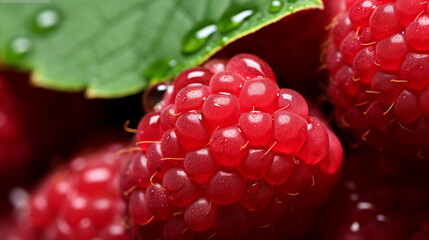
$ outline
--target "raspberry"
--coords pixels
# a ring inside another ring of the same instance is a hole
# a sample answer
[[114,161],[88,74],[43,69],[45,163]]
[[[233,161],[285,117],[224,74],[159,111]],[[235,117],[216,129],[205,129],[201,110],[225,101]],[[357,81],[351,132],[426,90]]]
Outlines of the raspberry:
[[[357,240],[378,239],[395,240],[410,239],[414,240],[421,239],[429,239],[429,209],[427,203],[429,199],[427,169],[413,164],[406,164],[396,156],[386,153],[382,154],[364,149],[359,152],[352,152],[346,160],[343,168],[344,174],[337,187],[334,194],[320,218],[315,236],[319,239],[353,239]],[[365,172],[365,177],[360,173]]]
[[[75,157],[66,168],[60,170],[47,177],[35,191],[31,193],[25,204],[16,209],[11,236],[17,235],[21,237],[11,239],[98,239],[110,239],[114,240],[127,239],[125,228],[121,225],[122,213],[125,208],[124,204],[121,200],[117,190],[119,171],[122,162],[115,157],[115,153],[122,148],[123,144],[111,144],[93,152]],[[133,195],[139,194],[136,190]]]
[[137,145],[141,146],[142,152],[136,152],[122,173],[121,190],[127,203],[127,215],[133,227],[129,230],[133,239],[151,239],[155,238],[174,239],[206,239],[210,237],[256,239],[262,235],[295,238],[303,234],[311,223],[317,207],[323,202],[334,182],[342,161],[342,147],[336,136],[318,119],[308,116],[309,108],[304,98],[298,93],[290,89],[279,89],[275,82],[275,76],[268,64],[254,55],[240,53],[228,61],[212,60],[203,67],[192,68],[185,71],[176,78],[171,92],[167,92],[154,111],[142,118],[137,135]]
[[429,117],[427,110],[428,103],[425,93],[429,88],[429,31],[428,2],[420,0],[356,0],[346,11],[341,14],[331,32],[332,42],[326,60],[331,77],[329,84],[329,93],[335,106],[336,119],[340,127],[351,130],[357,138],[375,147],[402,148],[405,154],[412,152],[412,157],[424,159],[429,157],[429,146],[425,140],[416,136],[418,131],[420,136],[429,134],[429,132],[420,133],[427,130],[425,123]]

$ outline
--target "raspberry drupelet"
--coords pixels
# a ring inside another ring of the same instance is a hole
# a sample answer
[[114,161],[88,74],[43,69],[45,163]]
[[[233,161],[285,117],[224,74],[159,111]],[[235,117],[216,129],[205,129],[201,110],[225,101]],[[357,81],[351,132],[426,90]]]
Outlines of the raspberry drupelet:
[[0,232],[5,234],[1,239],[12,240],[34,240],[38,239],[51,240],[72,240],[76,239],[87,240],[94,239],[117,240],[127,240],[126,229],[122,224],[122,217],[125,205],[122,201],[118,192],[119,176],[119,171],[123,162],[120,158],[116,157],[116,153],[124,148],[124,144],[111,144],[98,149],[93,149],[89,153],[78,155],[69,163],[67,167],[54,172],[45,179],[27,198],[21,196],[13,203],[23,203],[15,210],[13,218],[8,223],[8,229],[1,229]]
[[136,140],[142,151],[134,153],[121,175],[121,191],[127,204],[126,216],[131,226],[130,233],[133,239],[259,239],[262,235],[266,240],[282,237],[295,238],[304,234],[311,224],[317,208],[324,200],[335,181],[342,162],[342,147],[337,137],[319,119],[309,116],[307,103],[299,93],[290,89],[279,89],[273,72],[268,64],[254,55],[240,53],[228,61],[218,60],[209,61],[205,66],[188,69],[178,75],[155,110],[143,117],[139,125]]
[[331,42],[327,55],[326,61],[331,77],[329,84],[329,93],[332,101],[335,105],[335,115],[340,127],[352,130],[357,138],[377,147],[389,147],[404,152],[409,157],[424,159],[429,158],[429,33],[428,2],[424,0],[356,0],[348,3],[348,10],[341,13],[334,19],[336,23],[331,32]]

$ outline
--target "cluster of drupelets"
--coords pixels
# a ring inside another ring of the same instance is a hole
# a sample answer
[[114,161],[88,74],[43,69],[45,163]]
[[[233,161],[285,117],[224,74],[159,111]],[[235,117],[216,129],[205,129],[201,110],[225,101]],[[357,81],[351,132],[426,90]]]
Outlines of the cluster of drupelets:
[[[210,61],[203,66],[189,69],[181,73],[172,84],[167,84],[167,90],[161,102],[140,121],[132,147],[121,144],[107,146],[92,153],[80,155],[44,181],[31,196],[17,190],[12,195],[17,211],[11,222],[0,222],[0,235],[8,240],[15,239],[180,239],[295,239],[305,234],[312,224],[319,207],[326,199],[337,179],[343,156],[341,143],[324,122],[308,114],[309,109],[305,99],[298,93],[290,89],[279,89],[273,72],[267,63],[253,55],[240,54],[228,61],[216,59]],[[335,106],[334,115],[340,126],[351,130],[362,140],[387,151],[380,153],[365,149],[349,158],[343,176],[330,204],[323,210],[318,226],[309,234],[310,239],[342,239],[429,240],[428,178],[424,176],[426,170],[396,157],[423,160],[429,157],[429,3],[425,0],[347,0],[347,11],[338,15],[334,20],[325,63],[331,74],[328,91]],[[14,120],[2,119],[6,130],[0,133],[16,136]],[[400,154],[387,154],[390,150]]]
[[331,75],[329,86],[329,92],[335,107],[337,121],[341,127],[351,129],[362,140],[381,147],[394,146],[402,151],[409,149],[406,155],[423,159],[429,158],[429,89],[428,85],[429,73],[429,22],[427,1],[419,0],[407,1],[409,0],[385,1],[374,0],[362,1],[349,1],[349,8],[347,12],[340,13],[334,20],[335,24],[331,32],[331,42],[327,56],[327,65]]
[[[342,161],[342,147],[337,137],[317,118],[308,116],[308,107],[304,98],[292,89],[278,89],[272,69],[262,60],[251,54],[239,54],[228,61],[212,60],[203,67],[191,68],[181,73],[169,88],[162,101],[155,108],[154,112],[147,114],[140,122],[137,132],[136,144],[144,151],[135,154],[122,174],[121,188],[127,203],[129,222],[133,239],[157,236],[167,239],[180,239],[229,238],[258,239],[262,234],[269,238],[284,236],[297,237],[304,233],[313,220],[315,209],[324,201],[335,180]],[[157,232],[149,230],[161,224],[161,230]]]

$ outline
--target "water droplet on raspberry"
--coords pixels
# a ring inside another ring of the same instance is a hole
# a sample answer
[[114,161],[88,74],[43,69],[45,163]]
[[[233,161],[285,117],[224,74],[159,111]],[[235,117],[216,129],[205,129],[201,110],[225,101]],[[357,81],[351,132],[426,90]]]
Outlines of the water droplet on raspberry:
[[240,174],[236,172],[217,171],[207,185],[207,196],[215,203],[225,205],[234,203],[239,201],[242,197],[244,190],[246,186],[246,182]]

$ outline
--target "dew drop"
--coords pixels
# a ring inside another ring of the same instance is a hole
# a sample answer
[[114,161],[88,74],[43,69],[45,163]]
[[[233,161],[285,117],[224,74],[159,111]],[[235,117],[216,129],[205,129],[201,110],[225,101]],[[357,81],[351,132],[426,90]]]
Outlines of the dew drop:
[[142,102],[145,112],[149,112],[154,110],[155,109],[156,109],[157,104],[161,102],[166,91],[167,91],[169,84],[165,82],[162,82],[152,86],[144,92],[143,96],[142,97]]
[[9,61],[16,61],[22,58],[27,55],[32,49],[33,45],[32,41],[28,38],[24,37],[20,37],[13,39],[9,44],[7,53],[7,57]]
[[145,69],[144,74],[143,74],[145,78],[149,80],[153,83],[159,82],[160,80],[164,80],[169,77],[172,71],[177,65],[177,60],[170,58],[163,58],[165,59],[160,59],[153,62]]
[[273,13],[277,13],[281,10],[284,5],[284,2],[281,0],[272,0],[270,3],[269,8],[269,12]]
[[34,21],[34,30],[37,32],[46,32],[53,29],[59,25],[61,19],[61,15],[60,14],[57,10],[50,9],[46,9],[41,11],[35,16]]
[[245,20],[252,16],[255,12],[253,9],[244,9],[246,10],[234,11],[229,11],[225,12],[218,23],[218,27],[219,31],[223,33],[228,32],[237,28],[242,25]]
[[205,25],[202,27],[195,28],[192,30],[187,34],[185,36],[182,41],[182,51],[185,53],[193,53],[201,49],[207,42],[211,35],[212,36],[217,30],[217,26],[214,24],[208,24],[210,25]]

